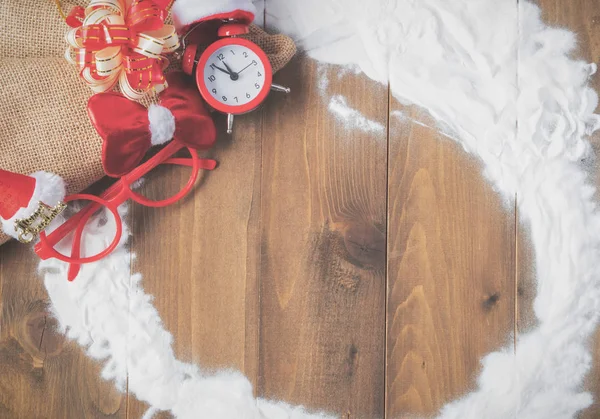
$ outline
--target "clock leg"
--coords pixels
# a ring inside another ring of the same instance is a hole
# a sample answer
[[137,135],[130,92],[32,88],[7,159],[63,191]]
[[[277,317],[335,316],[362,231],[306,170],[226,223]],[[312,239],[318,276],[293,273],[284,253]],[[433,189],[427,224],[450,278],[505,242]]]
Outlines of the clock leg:
[[271,89],[271,90],[288,94],[289,93],[291,92],[291,89],[287,87],[282,86],[277,84],[272,84]]
[[234,115],[232,114],[228,114],[227,119],[227,132],[228,134],[232,134],[233,130],[234,120]]

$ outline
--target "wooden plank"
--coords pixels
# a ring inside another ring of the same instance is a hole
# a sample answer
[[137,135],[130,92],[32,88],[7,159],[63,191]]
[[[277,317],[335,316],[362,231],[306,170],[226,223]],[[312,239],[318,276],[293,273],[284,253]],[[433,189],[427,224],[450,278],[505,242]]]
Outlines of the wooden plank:
[[13,241],[0,247],[0,417],[8,419],[57,418],[126,418],[126,396],[118,393],[113,384],[105,381],[100,376],[101,365],[87,357],[77,343],[68,340],[55,330],[56,324],[48,310],[48,297],[40,277],[36,270],[39,261],[30,248]]
[[[600,0],[537,0],[536,3],[541,7],[543,20],[550,25],[564,27],[577,33],[577,48],[574,56],[590,62],[600,62]],[[529,242],[520,245],[519,270],[521,284],[520,289],[533,291],[519,296],[519,330],[526,330],[535,324],[535,319],[532,308],[535,295],[535,271],[533,251]],[[594,362],[593,367],[586,380],[585,388],[594,395],[594,404],[580,415],[582,419],[597,419],[600,415],[600,329],[596,334],[592,342]],[[596,133],[591,139],[596,154],[600,153],[600,134]],[[600,78],[596,75],[592,80],[592,85],[596,91],[600,93]],[[522,227],[519,236],[526,241],[530,240],[527,229]],[[596,173],[592,175],[597,185],[600,185],[600,173],[596,167]]]
[[402,111],[405,116],[400,118],[393,114],[390,121],[389,196],[387,375],[387,417],[434,414],[442,405],[474,388],[481,357],[491,351],[509,343],[514,321],[515,259],[515,216],[512,208],[504,208],[499,197],[482,177],[480,164],[465,154],[461,147],[433,129],[410,121],[417,120],[432,127],[436,123],[417,109],[405,109],[393,100],[392,109]]
[[339,79],[339,68],[319,65],[306,57],[298,57],[277,77],[277,82],[292,87],[292,93],[286,98],[272,96],[265,110],[263,145],[261,240],[261,311],[259,388],[261,395],[352,417],[382,417],[384,409],[385,259],[386,222],[386,131],[367,133],[347,128],[328,111],[329,96],[322,97],[318,87],[321,76],[329,80],[328,92],[343,95],[349,104],[367,117],[385,126],[387,122],[387,88],[361,76],[351,75]]
[[[258,276],[260,250],[258,244],[262,125],[261,110],[236,118],[234,135],[227,135],[225,118],[214,113],[219,135],[216,148],[206,155],[219,161],[219,167],[212,173],[207,174],[204,180],[184,203],[157,211],[146,208],[135,208],[133,215],[133,249],[138,255],[134,269],[143,273],[145,290],[155,296],[155,303],[167,328],[174,336],[175,353],[180,360],[197,363],[205,369],[238,368],[256,385],[258,370],[259,297]],[[163,197],[170,192],[175,193],[186,183],[186,171],[158,168],[143,189],[148,196]],[[131,395],[129,399],[129,417],[140,417],[149,406]],[[253,2],[257,8],[256,25],[264,24],[264,0]],[[155,419],[172,417],[167,412],[160,412]],[[169,285],[174,279],[176,283],[175,289]]]
[[[133,269],[144,274],[143,285],[146,292],[155,296],[155,304],[167,329],[174,335],[175,354],[181,361],[194,362],[206,368],[238,368],[255,381],[258,356],[258,314],[257,263],[259,251],[258,241],[258,218],[261,122],[260,112],[237,119],[234,136],[221,135],[215,148],[209,155],[219,161],[219,166],[214,172],[206,173],[191,195],[181,203],[162,209],[155,209],[134,205],[132,212],[133,235],[132,250],[137,256]],[[141,192],[152,199],[159,199],[175,193],[185,185],[189,176],[189,170],[172,167],[161,167],[149,174]],[[131,397],[129,413],[131,417],[140,417],[148,407]],[[218,132],[225,132],[224,118],[217,117]]]

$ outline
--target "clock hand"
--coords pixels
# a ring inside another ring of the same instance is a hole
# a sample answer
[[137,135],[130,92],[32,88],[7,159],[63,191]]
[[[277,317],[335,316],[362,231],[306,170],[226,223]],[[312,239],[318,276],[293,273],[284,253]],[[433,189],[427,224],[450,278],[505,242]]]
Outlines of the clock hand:
[[232,73],[214,64],[211,64],[212,67],[219,70],[224,73],[231,76]]
[[[232,81],[235,81],[239,79],[239,77],[238,73],[235,72],[231,70],[231,69],[227,64],[224,60],[223,63],[227,69],[228,70],[227,75],[228,73]],[[221,71],[223,71],[222,68]],[[217,68],[219,68],[218,66]]]
[[250,64],[245,67],[245,68],[238,72],[238,76],[240,74],[254,63],[250,63]]
[[228,65],[227,63],[223,61],[224,66],[226,67],[229,72],[230,75],[237,74],[237,73],[232,70]]

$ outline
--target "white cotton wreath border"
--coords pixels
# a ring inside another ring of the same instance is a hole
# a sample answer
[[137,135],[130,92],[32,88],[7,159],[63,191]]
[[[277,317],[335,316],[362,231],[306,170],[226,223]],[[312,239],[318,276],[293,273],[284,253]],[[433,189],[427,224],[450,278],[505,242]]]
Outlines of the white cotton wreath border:
[[[597,325],[600,306],[600,218],[594,199],[595,191],[580,161],[587,156],[589,145],[585,138],[599,128],[599,119],[594,113],[598,97],[588,86],[589,76],[595,72],[595,66],[569,59],[574,43],[572,35],[544,27],[534,6],[521,1],[520,13],[531,33],[522,34],[521,51],[536,47],[541,35],[554,37],[553,53],[547,56],[526,55],[520,66],[533,73],[521,72],[516,108],[520,125],[512,138],[501,136],[482,140],[457,119],[448,118],[447,109],[428,102],[408,73],[392,76],[391,82],[396,98],[425,107],[436,118],[451,128],[465,149],[481,159],[487,176],[506,198],[518,195],[519,211],[531,228],[537,264],[538,286],[534,309],[539,323],[534,329],[518,338],[516,351],[511,347],[490,354],[484,358],[477,390],[443,408],[439,417],[447,419],[519,417],[529,419],[570,418],[591,404],[591,396],[581,390],[582,380],[592,364],[587,341]],[[301,408],[254,398],[250,382],[238,372],[224,371],[216,375],[206,375],[196,366],[178,361],[173,352],[172,337],[164,328],[151,296],[143,293],[140,274],[130,275],[130,254],[124,244],[130,234],[126,227],[121,245],[113,254],[101,262],[84,267],[76,282],[66,282],[66,266],[54,260],[40,262],[53,310],[63,332],[87,349],[88,356],[106,363],[101,375],[123,391],[127,382],[130,393],[151,406],[148,417],[158,410],[169,410],[178,418],[244,419],[327,418],[327,414],[309,413]],[[551,67],[555,84],[550,92],[552,106],[538,103],[543,88],[534,71],[544,72],[539,66]],[[86,249],[101,248],[107,236],[112,236],[114,224],[98,224],[86,240]],[[569,127],[555,136],[556,127]],[[539,137],[550,125],[546,137]]]

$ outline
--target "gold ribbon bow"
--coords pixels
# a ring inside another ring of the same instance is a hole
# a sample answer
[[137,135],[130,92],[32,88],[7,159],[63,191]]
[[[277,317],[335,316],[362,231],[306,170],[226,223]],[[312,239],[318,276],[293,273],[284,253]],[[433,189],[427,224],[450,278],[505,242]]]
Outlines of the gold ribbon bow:
[[65,21],[74,28],[67,33],[66,38],[69,45],[65,55],[68,61],[78,66],[80,70],[80,75],[95,93],[106,92],[118,84],[122,93],[131,100],[139,100],[151,91],[159,92],[168,87],[163,72],[169,63],[165,54],[175,51],[180,45],[174,26],[163,24],[173,0],[132,0],[128,7],[125,0],[91,0],[87,8],[74,8]]

